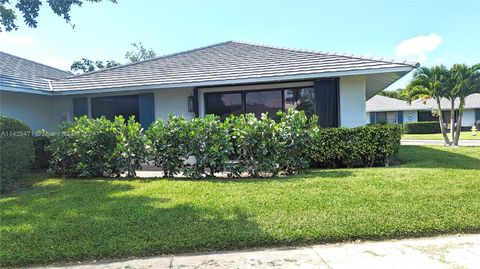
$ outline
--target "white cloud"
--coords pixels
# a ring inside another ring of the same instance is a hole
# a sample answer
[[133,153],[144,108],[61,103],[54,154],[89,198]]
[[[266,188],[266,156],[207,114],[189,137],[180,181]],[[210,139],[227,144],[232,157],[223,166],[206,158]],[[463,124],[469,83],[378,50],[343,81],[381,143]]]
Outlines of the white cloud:
[[418,62],[424,62],[427,58],[425,53],[435,50],[439,46],[442,41],[442,37],[434,33],[429,34],[431,35],[418,36],[405,40],[398,44],[395,49],[396,51],[396,57],[401,58],[409,56],[416,56]]
[[0,43],[3,45],[30,45],[36,42],[37,40],[34,36],[28,35],[16,35],[6,32],[0,32]]

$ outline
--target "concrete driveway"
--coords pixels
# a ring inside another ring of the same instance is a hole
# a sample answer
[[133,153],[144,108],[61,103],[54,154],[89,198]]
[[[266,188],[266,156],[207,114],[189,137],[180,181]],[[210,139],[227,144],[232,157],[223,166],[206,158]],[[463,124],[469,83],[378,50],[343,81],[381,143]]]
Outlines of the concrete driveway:
[[[72,265],[67,268],[86,269],[95,268],[99,269],[114,268],[180,268],[184,269],[203,268],[310,268],[330,269],[361,268],[377,269],[396,268],[480,268],[480,234],[478,235],[454,235],[430,238],[399,240],[379,242],[362,242],[339,244],[318,245],[303,247],[263,249],[191,255],[177,255],[107,262],[106,261]],[[42,268],[63,268],[63,266]]]

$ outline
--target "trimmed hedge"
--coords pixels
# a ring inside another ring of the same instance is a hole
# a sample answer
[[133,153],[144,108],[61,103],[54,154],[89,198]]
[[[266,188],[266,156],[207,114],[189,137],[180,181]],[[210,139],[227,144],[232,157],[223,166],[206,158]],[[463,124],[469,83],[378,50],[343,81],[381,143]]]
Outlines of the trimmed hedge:
[[7,192],[11,191],[19,184],[24,173],[27,172],[33,160],[34,156],[32,132],[31,128],[22,122],[18,120],[2,116],[0,116],[0,192]]
[[141,165],[145,160],[145,140],[141,126],[133,117],[126,121],[120,116],[116,117],[113,122],[108,120],[103,117],[98,119],[89,119],[84,116],[74,121],[60,127],[60,133],[50,135],[51,142],[47,149],[51,152],[50,169],[57,175],[72,177],[117,177],[124,173],[130,176],[135,176],[135,170],[141,169]]
[[441,131],[438,121],[430,121],[426,122],[403,123],[404,133],[407,134],[429,134],[440,133]]
[[366,167],[377,166],[383,166],[387,164],[390,157],[394,154],[398,152],[402,131],[401,125],[385,124],[369,125],[353,128],[325,128],[318,131],[315,136],[315,143],[310,149],[309,155],[311,156],[312,166],[321,167],[345,167],[362,166]]
[[253,114],[231,116],[222,122],[219,117],[210,115],[188,121],[183,117],[170,115],[166,122],[159,120],[155,122],[144,132],[132,117],[127,123],[119,116],[112,122],[102,118],[93,120],[83,117],[62,127],[60,134],[51,136],[51,144],[47,147],[52,153],[50,169],[58,175],[73,177],[117,177],[123,174],[134,177],[136,169],[140,169],[142,163],[148,160],[163,170],[165,177],[173,177],[181,174],[190,178],[213,177],[218,172],[225,172],[229,177],[250,176],[259,177],[274,176],[280,173],[289,174],[304,172],[312,163],[316,166],[341,167],[385,165],[390,157],[398,151],[402,128],[398,125],[369,125],[350,129],[346,128],[318,128],[316,116],[309,119],[303,112],[290,110],[286,113],[278,113],[279,121],[274,121],[265,114],[259,119]]

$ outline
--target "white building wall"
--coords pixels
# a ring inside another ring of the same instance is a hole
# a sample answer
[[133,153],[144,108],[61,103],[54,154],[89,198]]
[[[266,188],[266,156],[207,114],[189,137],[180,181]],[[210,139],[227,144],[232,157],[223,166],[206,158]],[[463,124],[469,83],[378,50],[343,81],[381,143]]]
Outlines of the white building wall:
[[403,111],[403,121],[404,123],[408,123],[417,122],[418,120],[418,115],[417,111]]
[[155,118],[157,119],[161,118],[167,121],[169,113],[179,116],[183,115],[187,119],[191,119],[194,117],[194,113],[188,112],[188,97],[193,95],[193,88],[185,88],[181,89],[164,89],[158,90],[154,92],[155,108]]
[[355,127],[359,126],[364,125],[368,122],[366,115],[366,80],[365,76],[347,76],[345,77],[340,77],[340,125],[343,127]]
[[462,126],[463,127],[470,127],[474,125],[475,121],[475,110],[473,109],[466,109],[463,111]]
[[51,112],[53,106],[52,97],[33,94],[0,91],[0,115],[17,119],[22,121],[28,125],[32,130],[34,132],[43,129],[50,131],[54,125]]

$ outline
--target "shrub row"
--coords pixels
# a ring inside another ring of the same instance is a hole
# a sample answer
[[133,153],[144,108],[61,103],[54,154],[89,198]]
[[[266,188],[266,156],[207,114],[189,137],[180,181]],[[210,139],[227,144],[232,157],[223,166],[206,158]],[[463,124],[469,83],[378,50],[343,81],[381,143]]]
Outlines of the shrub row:
[[369,125],[352,128],[332,128],[320,129],[316,132],[314,145],[310,149],[309,156],[310,154],[313,166],[322,167],[342,167],[363,166],[367,167],[376,166],[382,166],[387,164],[391,156],[397,152],[400,146],[400,142],[402,131],[401,125],[385,124],[380,125]]
[[405,123],[403,124],[404,132],[404,133],[409,134],[428,134],[439,133],[441,132],[440,128],[439,123],[438,121],[427,121],[429,122],[423,122]]
[[316,117],[309,121],[303,112],[291,110],[287,113],[278,113],[281,119],[277,122],[263,114],[259,120],[252,114],[233,116],[222,122],[218,116],[208,115],[203,118],[196,118],[188,121],[181,117],[170,115],[168,121],[157,120],[144,133],[139,124],[132,118],[126,122],[122,117],[118,117],[112,122],[104,118],[96,119],[80,118],[63,126],[58,135],[51,135],[51,142],[47,149],[51,152],[50,169],[57,174],[72,177],[82,177],[119,176],[124,173],[130,176],[135,176],[135,170],[140,168],[143,162],[150,161],[163,170],[166,177],[171,177],[181,173],[187,177],[198,178],[208,175],[214,176],[216,172],[225,172],[230,176],[235,177],[247,174],[255,177],[275,175],[281,172],[288,174],[303,171],[309,167],[310,158],[304,151],[313,145],[316,127]]
[[26,124],[18,120],[2,116],[0,116],[0,192],[8,192],[15,188],[19,184],[24,173],[29,169],[34,157],[32,131]]

